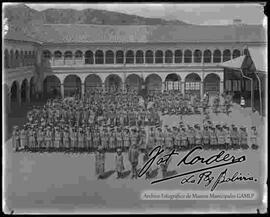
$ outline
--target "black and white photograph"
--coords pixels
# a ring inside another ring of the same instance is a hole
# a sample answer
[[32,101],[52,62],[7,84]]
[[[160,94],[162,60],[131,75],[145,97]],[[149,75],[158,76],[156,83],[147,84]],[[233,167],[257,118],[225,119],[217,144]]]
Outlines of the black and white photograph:
[[205,214],[243,213],[264,214],[268,213],[268,133],[268,71],[268,18],[265,12],[266,3],[192,3],[188,4],[172,2],[133,3],[27,2],[16,3],[6,2],[2,4],[2,198],[2,213],[9,214]]

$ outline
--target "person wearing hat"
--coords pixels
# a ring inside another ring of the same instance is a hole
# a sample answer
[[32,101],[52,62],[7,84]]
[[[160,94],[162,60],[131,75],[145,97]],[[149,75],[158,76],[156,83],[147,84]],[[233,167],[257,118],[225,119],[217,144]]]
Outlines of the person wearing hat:
[[237,126],[236,128],[233,124],[231,133],[232,145],[233,149],[238,149],[240,147],[239,142],[239,134],[237,128]]
[[224,132],[223,127],[219,126],[217,130],[217,136],[218,144],[218,148],[221,149],[225,148],[225,130]]
[[163,133],[164,137],[164,143],[165,147],[170,148],[168,149],[173,149],[173,137],[170,127],[169,129],[168,127],[167,132]]
[[200,128],[198,124],[196,124],[195,127],[195,142],[196,146],[198,146],[202,145],[202,134]]
[[227,150],[231,148],[231,143],[232,145],[231,140],[231,136],[230,132],[229,127],[225,126],[223,126],[224,130],[225,140],[225,149]]
[[78,148],[79,152],[82,152],[84,147],[84,136],[83,129],[80,127],[78,131]]
[[76,147],[76,136],[75,127],[70,127],[69,131],[70,137],[70,146],[72,151],[75,151]]
[[57,151],[61,150],[60,149],[60,139],[61,141],[60,131],[59,127],[57,127],[55,128],[54,139],[54,149]]
[[116,145],[117,147],[115,148],[119,148],[122,149],[123,147],[123,134],[121,129],[119,128],[117,128],[116,137]]
[[37,144],[39,151],[41,151],[43,146],[43,132],[42,127],[39,127],[37,130]]
[[18,126],[14,126],[13,128],[12,135],[12,147],[13,151],[18,151],[20,146],[20,135],[18,131]]
[[122,150],[121,148],[117,148],[117,152],[115,158],[115,163],[117,175],[117,179],[122,177],[122,174],[125,168],[124,165]]
[[116,141],[116,133],[112,127],[109,134],[109,151],[113,152],[115,151],[116,143],[115,145]]
[[139,157],[139,152],[137,148],[137,145],[136,144],[132,144],[129,150],[128,154],[128,158],[132,167],[132,172],[131,170],[132,178],[131,176],[132,180],[134,177],[136,180],[137,176],[137,168]]
[[255,126],[253,126],[251,127],[250,138],[251,148],[254,149],[258,149],[257,138],[257,136],[258,134]]
[[193,128],[190,126],[188,126],[187,134],[188,142],[188,149],[192,149],[194,147],[195,143],[194,135],[195,135]]
[[241,127],[240,130],[239,137],[240,135],[240,145],[242,149],[248,149],[249,147],[247,143],[248,143],[248,135],[246,131],[246,128],[245,127]]
[[209,149],[210,147],[210,133],[208,129],[208,127],[209,126],[205,125],[202,133],[203,144],[205,149]]
[[100,145],[100,134],[98,130],[99,129],[94,128],[96,129],[93,129],[93,139],[92,137],[93,141],[93,149],[96,150],[97,150],[97,149]]
[[103,173],[104,175],[105,169],[105,154],[103,149],[101,145],[100,144],[97,148],[97,151],[95,153],[95,162],[96,174],[98,177],[99,178]]
[[181,127],[177,128],[174,130],[176,131],[174,137],[174,147],[176,150],[180,150],[182,145],[181,143],[182,137],[182,132]]
[[66,152],[70,150],[70,132],[68,128],[69,127],[66,127],[63,132],[63,143],[64,151]]
[[[170,163],[172,159],[171,156],[167,161],[163,161],[163,162],[159,164],[161,168],[162,173],[162,177],[165,178],[167,175],[167,170]],[[169,155],[170,153],[170,149],[171,148],[167,147],[165,149],[164,155]],[[161,156],[158,158],[161,159]]]
[[217,138],[216,134],[215,129],[216,128],[212,127],[210,129],[210,145],[211,149],[216,149],[217,145]]
[[34,151],[35,147],[35,133],[33,128],[30,128],[29,133],[29,146],[31,151]]

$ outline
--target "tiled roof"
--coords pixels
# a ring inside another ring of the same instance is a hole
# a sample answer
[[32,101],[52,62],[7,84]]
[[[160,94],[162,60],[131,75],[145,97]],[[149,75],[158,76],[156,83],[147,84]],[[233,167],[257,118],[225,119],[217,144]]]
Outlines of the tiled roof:
[[262,26],[256,25],[242,25],[236,26],[232,25],[224,26],[209,26],[187,25],[100,25],[78,24],[44,24],[31,30],[31,36],[39,41],[55,43],[83,43],[87,42],[91,43],[120,42],[151,42],[205,42],[266,42],[266,31]]
[[23,32],[15,30],[8,30],[7,34],[4,37],[4,39],[12,40],[21,41],[30,42],[39,43],[41,42],[31,37],[25,35]]

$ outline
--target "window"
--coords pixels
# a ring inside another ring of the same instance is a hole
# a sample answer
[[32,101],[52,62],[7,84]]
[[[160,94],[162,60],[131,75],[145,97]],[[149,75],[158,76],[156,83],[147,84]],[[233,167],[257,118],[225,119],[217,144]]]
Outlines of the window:
[[215,50],[213,56],[213,62],[216,63],[220,63],[221,61],[221,51],[219,50]]
[[119,64],[123,64],[124,62],[124,52],[119,50],[119,51],[116,52],[116,63]]
[[90,51],[86,51],[85,54],[85,64],[94,64],[93,53],[93,52],[89,50]]
[[104,64],[104,56],[103,51],[99,50],[98,49],[95,53],[95,64]]
[[240,50],[236,49],[233,51],[233,58],[236,58],[240,56],[241,55]]
[[211,51],[209,50],[205,50],[204,53],[204,63],[211,63]]
[[72,52],[70,51],[66,51],[64,54],[64,58],[67,59],[72,59]]
[[192,52],[189,50],[185,50],[184,55],[184,62],[187,63],[191,63],[192,61]]
[[144,56],[143,51],[140,50],[136,52],[136,63],[139,64],[143,64],[144,62]]
[[55,51],[54,54],[55,59],[59,59],[62,58],[62,53],[59,51]]
[[113,64],[114,62],[114,55],[113,51],[109,50],[110,51],[106,51],[105,57],[106,55],[106,61],[105,59],[106,64]]
[[149,50],[147,50],[145,56],[146,54],[146,63],[151,64],[153,64],[153,51]]
[[126,53],[126,64],[134,64],[134,52],[132,50],[128,50]]
[[157,50],[155,53],[155,63],[163,63],[163,52],[161,50]]
[[167,50],[165,53],[165,63],[172,63],[173,61],[173,54],[171,50]]
[[223,51],[223,62],[227,61],[231,59],[231,51],[228,49],[227,49]]
[[176,50],[175,53],[175,63],[182,63],[182,51],[180,50]]
[[195,50],[194,55],[194,62],[197,63],[201,63],[202,57],[202,52],[199,50]]
[[75,52],[75,58],[78,59],[82,59],[83,55],[82,51],[78,50]]

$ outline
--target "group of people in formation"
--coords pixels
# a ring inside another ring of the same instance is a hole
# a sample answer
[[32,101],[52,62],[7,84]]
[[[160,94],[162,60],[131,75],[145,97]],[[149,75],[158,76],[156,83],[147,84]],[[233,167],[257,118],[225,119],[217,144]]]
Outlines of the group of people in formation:
[[174,90],[167,91],[149,94],[148,99],[158,110],[162,112],[162,115],[186,115],[206,113],[208,108],[212,106],[212,111],[215,113],[223,112],[228,114],[232,105],[232,95],[225,93],[221,95],[217,94],[214,98],[212,103],[210,100],[209,94],[207,91],[201,99],[198,95],[187,94],[183,95],[181,92]]
[[[105,152],[116,152],[116,169],[119,179],[124,169],[122,152],[128,152],[128,157],[132,167],[132,178],[137,178],[137,173],[138,157],[141,152],[144,153],[144,159],[147,160],[149,151],[157,146],[161,146],[168,150],[176,149],[179,150],[188,150],[197,145],[201,145],[206,149],[246,149],[249,147],[248,142],[248,134],[245,127],[229,126],[222,124],[215,125],[207,118],[202,127],[198,124],[191,126],[187,125],[182,122],[177,126],[171,127],[162,125],[160,114],[185,114],[185,110],[192,108],[196,111],[200,100],[196,98],[184,97],[180,94],[175,92],[171,93],[167,92],[148,96],[142,104],[136,91],[111,93],[95,90],[87,92],[84,98],[75,97],[60,99],[49,99],[45,105],[41,107],[34,107],[27,115],[27,123],[20,128],[16,125],[13,130],[12,141],[14,150],[38,151],[91,152],[95,151],[96,159],[96,172],[98,176],[104,173],[105,157]],[[253,149],[257,149],[257,134],[256,127],[252,126],[250,133],[250,144]],[[202,100],[204,107],[204,113],[209,104],[209,97],[207,93]],[[214,106],[220,105],[219,96],[215,96],[213,107]],[[223,96],[224,101],[229,105],[231,102],[229,97]],[[162,165],[163,172],[166,172],[167,165]]]

